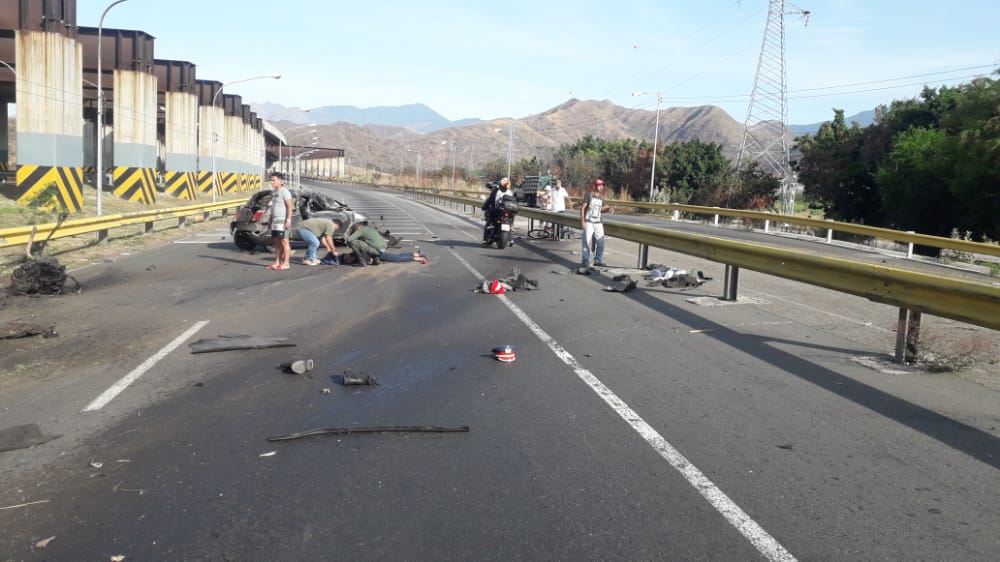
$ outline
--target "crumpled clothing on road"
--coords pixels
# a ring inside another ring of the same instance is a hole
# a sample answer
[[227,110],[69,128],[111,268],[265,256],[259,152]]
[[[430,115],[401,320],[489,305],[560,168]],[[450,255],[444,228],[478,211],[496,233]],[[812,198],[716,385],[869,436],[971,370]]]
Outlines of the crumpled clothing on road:
[[480,281],[474,292],[492,294],[502,294],[507,291],[516,291],[535,290],[539,288],[539,281],[527,278],[517,267],[511,269],[509,276],[490,280],[486,279]]

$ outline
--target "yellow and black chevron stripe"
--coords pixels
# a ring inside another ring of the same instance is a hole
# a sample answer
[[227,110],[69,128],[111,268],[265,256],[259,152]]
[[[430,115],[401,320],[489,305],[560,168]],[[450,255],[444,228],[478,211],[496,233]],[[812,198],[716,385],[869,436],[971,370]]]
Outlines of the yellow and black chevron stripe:
[[39,197],[50,198],[50,201],[40,201],[43,208],[56,209],[64,209],[70,212],[79,212],[83,206],[82,183],[82,173],[80,167],[58,167],[23,164],[17,167],[16,184],[0,184],[0,191],[9,198],[23,204],[31,203]]
[[0,162],[0,171],[5,172],[6,172],[10,171],[10,167],[9,163],[5,162]]
[[235,193],[238,188],[237,174],[229,172],[218,172],[218,182],[223,193]]
[[194,172],[177,172],[167,171],[164,175],[165,184],[164,192],[168,195],[181,199],[192,200],[196,199],[196,180]]
[[113,194],[117,197],[129,201],[150,205],[156,203],[155,176],[154,168],[124,167],[115,167],[113,173],[113,183],[114,187]]

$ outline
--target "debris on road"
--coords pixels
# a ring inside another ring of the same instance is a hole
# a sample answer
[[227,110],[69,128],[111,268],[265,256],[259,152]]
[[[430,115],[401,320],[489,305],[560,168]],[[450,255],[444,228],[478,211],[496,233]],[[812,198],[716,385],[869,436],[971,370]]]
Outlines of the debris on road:
[[124,555],[113,555],[115,556],[111,556],[110,561],[111,562],[124,562],[126,558]]
[[295,347],[296,343],[288,343],[286,337],[268,336],[234,335],[221,335],[215,338],[203,338],[189,345],[192,354],[222,351],[271,348],[276,347]]
[[35,543],[35,548],[40,549],[44,549],[52,541],[57,537],[55,536],[51,536],[41,540]]
[[0,452],[26,448],[46,443],[60,437],[59,435],[44,435],[41,431],[37,424],[25,424],[7,428],[0,430]]
[[537,280],[529,279],[522,273],[520,269],[515,267],[510,272],[508,276],[490,280],[485,279],[480,281],[474,291],[475,293],[502,294],[507,291],[530,290],[536,290],[540,287]]
[[267,438],[268,441],[281,441],[292,440],[316,435],[333,434],[341,435],[346,434],[401,432],[451,433],[458,432],[469,432],[469,426],[376,426],[374,427],[347,427],[341,428],[335,427],[314,429],[301,432]]
[[40,325],[18,320],[13,320],[0,325],[0,339],[16,339],[41,335],[46,338],[59,336],[55,331],[55,327],[51,326],[44,328]]
[[15,505],[0,507],[0,510],[5,510],[19,508],[38,504],[47,503],[51,500],[41,500],[25,503]]
[[498,361],[505,362],[513,362],[516,358],[516,346],[508,345],[492,348],[491,352]]
[[650,286],[661,285],[668,288],[689,287],[697,287],[712,279],[712,277],[706,277],[701,270],[690,274],[688,271],[657,264],[647,266],[652,268],[646,278],[651,281]]
[[92,468],[99,469],[103,467],[103,463],[102,462],[91,459],[88,464]]
[[326,395],[330,395],[332,392],[333,391],[329,388],[324,388],[321,390],[321,394]]
[[367,385],[372,386],[378,386],[379,384],[373,376],[365,372],[357,373],[349,369],[343,373],[343,385],[346,386]]
[[262,458],[267,457],[274,456],[276,455],[276,451],[271,451],[263,453],[262,453],[258,456]]
[[614,283],[604,287],[604,291],[626,293],[634,290],[637,286],[637,282],[631,278],[628,274],[615,276],[613,279]]
[[290,372],[299,375],[303,374],[313,369],[314,365],[314,361],[311,358],[306,360],[298,360],[288,363],[282,365],[282,367],[286,369]]

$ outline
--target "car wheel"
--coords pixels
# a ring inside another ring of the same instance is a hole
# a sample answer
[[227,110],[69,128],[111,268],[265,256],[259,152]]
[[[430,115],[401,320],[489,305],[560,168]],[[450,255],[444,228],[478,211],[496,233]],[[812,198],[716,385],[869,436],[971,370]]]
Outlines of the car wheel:
[[258,244],[247,232],[236,232],[234,235],[234,242],[236,246],[242,250],[251,251],[255,249]]

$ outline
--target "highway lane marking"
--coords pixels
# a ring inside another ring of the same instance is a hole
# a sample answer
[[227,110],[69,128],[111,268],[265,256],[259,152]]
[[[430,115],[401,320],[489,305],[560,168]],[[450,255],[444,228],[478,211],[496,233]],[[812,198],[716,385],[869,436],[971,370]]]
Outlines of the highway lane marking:
[[179,346],[208,323],[208,320],[198,322],[164,347],[106,390],[83,409],[81,412],[96,411],[102,408],[168,354]]
[[[505,295],[494,295],[503,303],[559,358],[650,445],[654,450],[688,481],[703,498],[714,508],[769,561],[793,562],[797,559],[746,513],[671,444],[592,373],[578,363],[575,358]],[[448,250],[478,279],[486,278],[452,248]]]

